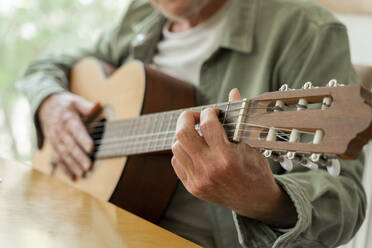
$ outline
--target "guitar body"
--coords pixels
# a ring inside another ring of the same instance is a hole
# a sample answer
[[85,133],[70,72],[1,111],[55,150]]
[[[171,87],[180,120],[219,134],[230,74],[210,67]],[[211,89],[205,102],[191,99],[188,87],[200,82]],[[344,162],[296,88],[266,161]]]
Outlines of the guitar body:
[[[93,102],[100,102],[104,109],[102,116],[107,120],[113,120],[138,117],[142,114],[153,113],[182,108],[191,107],[195,104],[194,90],[191,85],[161,73],[137,61],[130,62],[117,70],[92,58],[87,58],[75,65],[71,73],[70,84],[70,91]],[[171,153],[164,152],[105,159],[95,161],[92,172],[85,178],[73,182],[57,167],[55,173],[56,177],[102,200],[109,201],[118,206],[155,223],[159,221],[167,206],[177,183],[177,178],[170,163]],[[52,169],[51,161],[53,150],[47,140],[43,147],[35,156],[33,163],[34,168],[50,175]]]

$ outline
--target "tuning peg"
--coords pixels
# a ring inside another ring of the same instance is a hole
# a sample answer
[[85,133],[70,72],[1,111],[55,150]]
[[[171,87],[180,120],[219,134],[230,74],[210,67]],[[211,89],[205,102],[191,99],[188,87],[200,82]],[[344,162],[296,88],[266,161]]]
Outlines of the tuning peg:
[[296,153],[294,152],[287,152],[286,157],[291,160],[295,158]]
[[320,158],[320,154],[316,153],[313,153],[310,157],[310,159],[314,162],[318,162]]
[[338,84],[336,79],[333,79],[329,81],[327,85],[329,87],[337,87]]
[[339,160],[337,159],[332,159],[331,161],[331,165],[329,166],[327,166],[327,170],[329,174],[333,176],[337,176],[339,175],[341,170],[341,166]]
[[313,88],[313,86],[311,82],[306,82],[303,86],[302,88],[305,89],[309,89]]
[[344,84],[339,84],[336,79],[333,79],[329,81],[327,85],[329,87],[333,87],[344,86]]
[[290,90],[287,84],[283,84],[279,89],[279,91],[286,91]]
[[280,163],[281,167],[287,171],[291,171],[293,168],[293,164],[292,160],[289,159],[285,157],[281,157],[281,159]]
[[267,158],[271,157],[272,154],[272,150],[264,150],[263,155]]
[[315,170],[319,168],[317,164],[316,164],[311,161],[308,161],[304,163],[301,163],[303,166],[313,170]]

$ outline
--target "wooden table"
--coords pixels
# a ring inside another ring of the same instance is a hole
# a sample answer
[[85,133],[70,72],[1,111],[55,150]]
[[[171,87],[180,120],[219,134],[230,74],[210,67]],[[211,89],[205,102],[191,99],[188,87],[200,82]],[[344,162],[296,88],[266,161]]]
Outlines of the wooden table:
[[46,247],[50,248],[61,247],[73,248],[78,247],[139,247],[143,248],[160,247],[200,247],[190,242],[109,203],[98,200],[81,191],[21,164],[0,158],[0,197],[0,247],[7,247],[11,248],[20,247]]

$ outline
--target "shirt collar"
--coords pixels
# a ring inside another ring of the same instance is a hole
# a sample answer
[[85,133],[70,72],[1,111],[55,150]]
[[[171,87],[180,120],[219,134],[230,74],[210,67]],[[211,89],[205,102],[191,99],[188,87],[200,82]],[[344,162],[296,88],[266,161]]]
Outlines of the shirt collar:
[[[257,0],[230,0],[232,5],[229,10],[228,19],[221,38],[219,46],[241,52],[249,53],[253,50],[255,27],[257,3]],[[158,10],[153,10],[155,11],[142,22],[133,26],[132,27],[135,33],[140,33],[140,37],[142,37],[141,33],[143,34],[147,34],[140,42],[141,44],[146,43],[152,43],[161,36],[162,26],[165,24],[166,20]]]

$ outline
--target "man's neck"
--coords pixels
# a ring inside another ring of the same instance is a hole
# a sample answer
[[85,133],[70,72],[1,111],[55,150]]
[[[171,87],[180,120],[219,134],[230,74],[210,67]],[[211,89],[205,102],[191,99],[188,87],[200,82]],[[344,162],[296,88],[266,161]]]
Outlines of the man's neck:
[[186,18],[182,21],[173,21],[170,26],[170,31],[173,32],[182,32],[191,29],[196,26],[206,21],[216,13],[229,0],[212,0],[214,1],[209,1],[204,7],[197,12],[192,14]]

